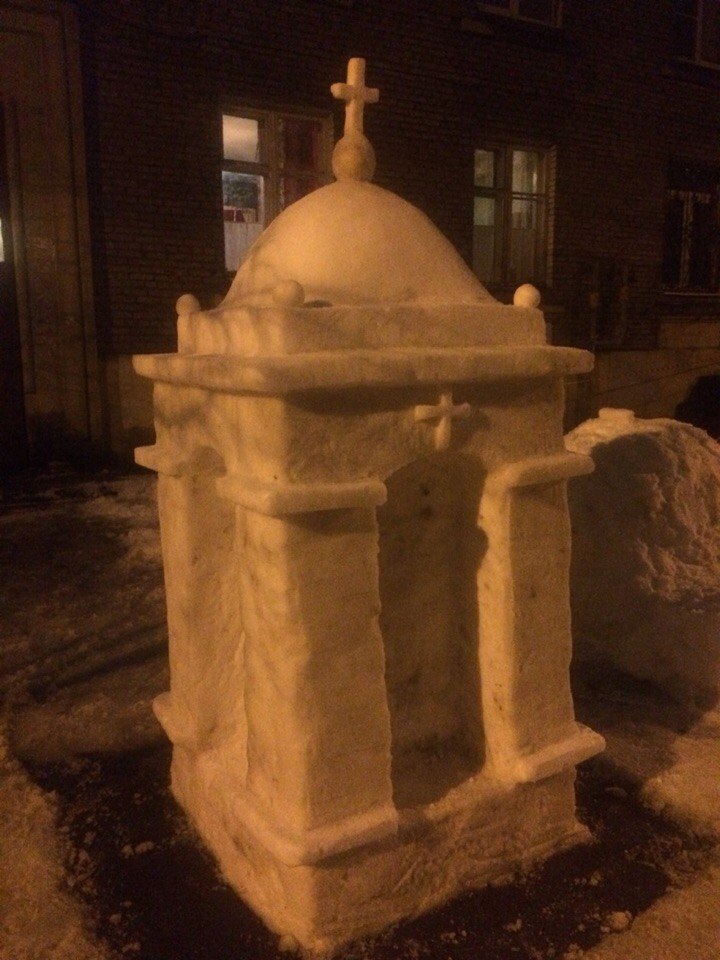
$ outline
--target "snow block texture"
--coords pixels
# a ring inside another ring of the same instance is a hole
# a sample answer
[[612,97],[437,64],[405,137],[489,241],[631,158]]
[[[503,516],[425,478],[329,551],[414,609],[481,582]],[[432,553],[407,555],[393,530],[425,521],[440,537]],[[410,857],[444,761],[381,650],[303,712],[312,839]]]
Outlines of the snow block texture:
[[576,428],[565,438],[569,450],[588,455],[595,461],[595,473],[574,479],[568,487],[573,531],[571,589],[575,657],[579,660],[610,664],[641,679],[653,681],[681,702],[705,708],[718,701],[720,687],[720,446],[700,429],[669,419],[640,420],[627,410],[608,409]]

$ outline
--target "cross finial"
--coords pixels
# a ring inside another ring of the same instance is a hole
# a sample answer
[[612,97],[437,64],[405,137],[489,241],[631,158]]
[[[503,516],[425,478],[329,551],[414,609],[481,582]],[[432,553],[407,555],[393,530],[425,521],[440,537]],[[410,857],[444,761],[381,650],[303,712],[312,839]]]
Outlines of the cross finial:
[[365,86],[365,69],[366,61],[362,58],[355,57],[348,60],[347,79],[346,83],[336,83],[331,86],[331,92],[336,99],[344,100],[346,104],[346,110],[344,132],[347,135],[355,131],[363,135],[363,120],[365,103],[376,103],[379,99],[379,89]]
[[376,103],[379,99],[379,89],[365,86],[365,60],[361,58],[351,58],[348,63],[346,83],[336,83],[331,86],[331,93],[335,98],[345,101],[346,107],[344,135],[335,146],[332,159],[333,171],[338,180],[344,179],[371,180],[374,172],[375,158],[373,149],[363,132],[364,107],[366,103]]

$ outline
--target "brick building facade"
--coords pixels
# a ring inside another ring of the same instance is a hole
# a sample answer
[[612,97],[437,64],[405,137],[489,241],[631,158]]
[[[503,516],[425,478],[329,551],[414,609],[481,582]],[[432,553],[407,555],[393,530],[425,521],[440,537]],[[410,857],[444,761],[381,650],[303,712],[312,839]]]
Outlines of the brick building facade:
[[[256,0],[83,0],[36,3],[0,0],[0,41],[7,44],[25,16],[55,23],[71,110],[66,121],[74,131],[72,170],[55,181],[74,190],[77,263],[82,308],[57,310],[60,350],[64,315],[79,316],[83,331],[69,332],[68,342],[82,340],[85,415],[51,416],[69,377],[53,385],[55,399],[33,400],[27,385],[32,342],[42,324],[27,297],[16,304],[24,351],[16,351],[25,381],[25,413],[32,442],[44,422],[51,447],[62,431],[122,453],[144,438],[150,418],[147,396],[128,366],[131,353],[174,350],[174,303],[181,293],[193,292],[204,306],[225,293],[229,283],[223,249],[222,113],[247,110],[296,110],[331,119],[338,135],[342,111],[329,97],[328,83],[343,79],[347,57],[360,54],[368,60],[368,82],[381,89],[381,103],[366,112],[366,130],[379,157],[375,180],[424,210],[471,264],[473,260],[474,155],[489,145],[537,150],[546,159],[545,190],[548,266],[543,295],[555,342],[589,346],[599,353],[594,380],[574,387],[572,419],[600,405],[631,405],[644,415],[670,414],[698,374],[720,370],[720,295],[720,289],[663,291],[663,256],[667,258],[668,172],[673,161],[712,170],[720,167],[720,70],[694,56],[678,57],[676,6],[669,0],[564,0],[563,4],[453,0],[286,0],[273,4]],[[14,112],[20,140],[32,97],[22,96],[7,57],[0,79],[5,111]],[[17,251],[29,234],[19,210],[29,210],[19,176],[9,189]],[[46,244],[59,242],[58,212],[46,224]],[[513,290],[489,286],[501,300]],[[61,270],[54,284],[62,296]],[[41,214],[33,220],[42,235]]]

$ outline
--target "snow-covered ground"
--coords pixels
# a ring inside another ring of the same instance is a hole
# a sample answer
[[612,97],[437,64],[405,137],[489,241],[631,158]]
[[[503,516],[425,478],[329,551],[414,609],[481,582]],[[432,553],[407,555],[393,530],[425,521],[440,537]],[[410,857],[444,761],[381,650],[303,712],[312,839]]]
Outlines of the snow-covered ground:
[[[204,957],[208,960],[253,960],[278,955],[273,940],[246,914],[236,914],[232,895],[222,889],[179,815],[167,814],[165,739],[150,710],[151,698],[166,687],[164,595],[152,476],[79,480],[56,475],[0,503],[0,688],[3,720],[0,744],[0,960],[110,960],[130,956],[150,960]],[[608,737],[608,753],[601,772],[585,777],[586,808],[606,839],[530,880],[448,909],[438,917],[359,946],[351,956],[368,960],[392,958],[535,960],[588,957],[598,960],[718,960],[720,953],[720,872],[715,847],[720,835],[720,716],[691,717],[646,685],[620,678],[584,676],[579,682],[578,714]],[[191,861],[199,879],[187,885],[186,917],[174,903],[165,914],[149,913],[158,876],[169,891],[187,881],[179,872]],[[650,859],[659,894],[632,890],[625,869],[644,870],[643,858]],[[151,945],[154,927],[179,923],[182,938],[163,952]],[[667,829],[631,799],[635,784],[644,803],[682,826]],[[115,889],[108,880],[114,864],[133,870]],[[217,935],[215,948],[203,939],[202,928],[229,928]],[[147,944],[137,932],[139,913],[149,917]],[[154,830],[160,804],[166,812],[162,831]],[[571,920],[569,900],[584,896]],[[560,893],[544,903],[554,885]],[[161,779],[152,798],[153,777]]]
[[121,750],[159,739],[160,732],[149,709],[150,699],[166,686],[164,597],[153,482],[145,476],[81,482],[72,476],[63,475],[33,484],[25,497],[6,498],[0,516],[0,689],[4,721],[0,729],[0,864],[13,866],[0,869],[0,960],[103,960],[111,954],[92,934],[86,907],[72,894],[67,866],[74,854],[70,841],[57,828],[57,797],[37,786],[13,754],[46,762],[92,751]]
[[141,475],[118,480],[75,482],[70,477],[36,486],[32,498],[5,503],[0,520],[0,554],[3,643],[0,665],[0,690],[12,692],[64,685],[143,658],[149,651],[162,649],[166,631],[160,551],[152,480]]
[[17,761],[9,755],[5,739],[0,737],[0,895],[0,960],[109,960],[109,951],[91,934],[88,914],[66,888],[66,864],[70,851],[68,842],[57,830],[54,798],[35,785]]

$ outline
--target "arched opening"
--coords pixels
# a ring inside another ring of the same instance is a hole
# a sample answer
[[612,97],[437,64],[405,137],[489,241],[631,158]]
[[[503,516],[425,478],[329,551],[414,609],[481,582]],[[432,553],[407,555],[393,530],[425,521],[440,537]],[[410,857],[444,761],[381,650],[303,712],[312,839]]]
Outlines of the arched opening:
[[479,625],[477,594],[477,571],[487,543],[476,523],[483,475],[476,463],[453,454],[440,454],[404,466],[387,480],[388,502],[378,510],[379,544],[380,625],[385,648],[387,697],[391,716],[393,794],[397,808],[430,803],[477,772],[483,761],[483,746],[478,659]]

